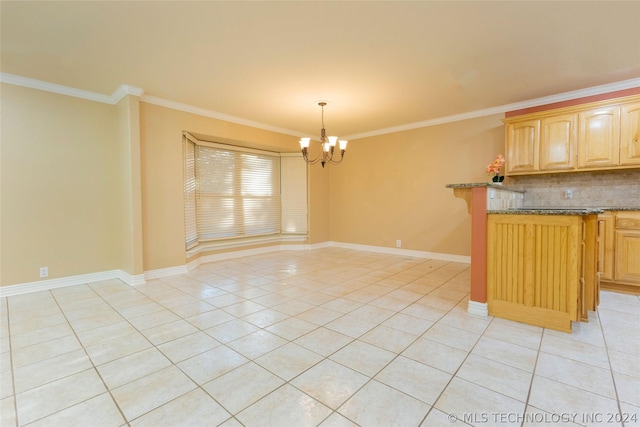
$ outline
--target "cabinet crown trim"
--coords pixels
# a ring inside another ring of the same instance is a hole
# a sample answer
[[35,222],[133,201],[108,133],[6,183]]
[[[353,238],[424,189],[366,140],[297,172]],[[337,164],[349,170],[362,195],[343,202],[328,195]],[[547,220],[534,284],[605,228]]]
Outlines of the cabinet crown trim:
[[640,95],[631,95],[623,97],[610,99],[594,102],[564,107],[529,113],[513,116],[503,118],[502,120],[505,124],[527,120],[556,116],[560,114],[577,113],[595,108],[618,107],[628,103],[639,102],[640,100]]

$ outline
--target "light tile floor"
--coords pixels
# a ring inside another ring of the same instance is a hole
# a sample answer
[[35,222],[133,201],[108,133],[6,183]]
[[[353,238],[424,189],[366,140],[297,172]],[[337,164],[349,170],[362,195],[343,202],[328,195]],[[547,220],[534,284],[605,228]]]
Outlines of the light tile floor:
[[393,256],[333,248],[310,251],[273,253],[205,264],[187,274],[147,282],[135,288],[114,280],[2,298],[0,404],[2,427],[18,426],[315,426],[444,426],[468,424],[480,426],[595,425],[640,425],[640,299],[636,296],[602,292],[599,311],[591,314],[589,323],[575,324],[572,335],[495,318],[468,315],[469,266],[465,264]]

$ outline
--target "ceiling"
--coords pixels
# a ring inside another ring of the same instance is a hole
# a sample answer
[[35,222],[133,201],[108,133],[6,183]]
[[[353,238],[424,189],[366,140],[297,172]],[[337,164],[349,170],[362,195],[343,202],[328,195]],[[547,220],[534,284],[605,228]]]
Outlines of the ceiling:
[[640,78],[640,1],[499,2],[479,1],[350,2],[136,1],[4,1],[0,1],[1,72],[110,95],[122,84],[143,88],[147,95],[282,129],[294,135],[317,135],[320,125],[319,100],[328,100],[324,121],[329,134],[356,136],[386,129],[520,102],[601,85]]

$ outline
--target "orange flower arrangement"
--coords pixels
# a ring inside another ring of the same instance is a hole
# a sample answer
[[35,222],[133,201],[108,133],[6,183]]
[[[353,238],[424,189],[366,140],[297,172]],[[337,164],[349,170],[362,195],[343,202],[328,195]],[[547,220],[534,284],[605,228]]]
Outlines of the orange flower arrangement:
[[500,175],[500,170],[505,163],[505,159],[501,153],[495,159],[493,163],[488,165],[486,169],[487,173],[491,173],[494,175],[492,179],[493,182],[502,182],[505,177]]

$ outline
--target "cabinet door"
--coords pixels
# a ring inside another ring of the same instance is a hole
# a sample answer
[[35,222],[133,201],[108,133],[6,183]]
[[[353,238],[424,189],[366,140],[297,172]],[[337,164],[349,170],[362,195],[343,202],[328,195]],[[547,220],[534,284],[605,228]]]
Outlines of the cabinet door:
[[577,114],[565,114],[541,119],[541,127],[539,165],[541,171],[550,170],[568,170],[575,169],[576,165],[575,150],[576,152],[577,120]]
[[579,168],[588,168],[609,167],[618,165],[620,159],[619,155],[620,135],[620,107],[605,107],[584,111],[579,114],[580,130],[579,128],[578,164]]
[[598,215],[598,271],[602,280],[613,280],[614,276],[614,249],[615,227],[615,218],[614,214],[607,213]]
[[621,111],[621,130],[620,153],[620,165],[640,165],[640,102],[635,103],[623,105]]
[[540,127],[540,120],[528,120],[508,124],[506,128],[506,168],[507,174],[514,173],[534,172],[539,170],[539,161]]
[[616,232],[616,255],[615,278],[618,281],[640,285],[640,230],[634,230],[618,229]]

